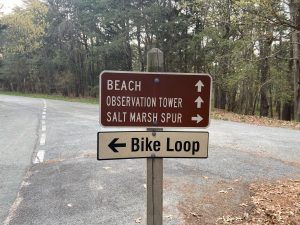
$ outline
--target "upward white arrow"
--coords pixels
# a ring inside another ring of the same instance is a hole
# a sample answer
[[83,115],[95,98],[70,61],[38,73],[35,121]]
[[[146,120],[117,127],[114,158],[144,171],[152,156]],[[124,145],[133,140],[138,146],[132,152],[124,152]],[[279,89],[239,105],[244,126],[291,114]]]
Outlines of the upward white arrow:
[[201,108],[201,104],[204,102],[200,96],[195,100],[195,103],[197,103],[197,108]]
[[202,87],[204,87],[204,85],[200,79],[196,84],[195,86],[197,87],[197,92],[201,92],[202,91]]

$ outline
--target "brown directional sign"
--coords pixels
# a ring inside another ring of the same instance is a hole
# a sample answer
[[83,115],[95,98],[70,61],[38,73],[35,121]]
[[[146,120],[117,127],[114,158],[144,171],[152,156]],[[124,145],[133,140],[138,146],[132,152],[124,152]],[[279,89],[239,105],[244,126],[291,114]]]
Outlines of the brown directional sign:
[[172,131],[166,132],[157,132],[153,136],[153,132],[145,131],[136,131],[134,132],[99,132],[98,137],[97,146],[98,152],[97,156],[98,160],[113,159],[138,158],[151,158],[156,157],[163,158],[161,157],[174,158],[208,158],[208,142],[209,136],[208,132],[176,132]]
[[100,125],[107,127],[175,127],[196,128],[207,127],[209,123],[210,105],[212,78],[207,74],[183,74],[171,73],[125,72],[105,71],[100,74]]

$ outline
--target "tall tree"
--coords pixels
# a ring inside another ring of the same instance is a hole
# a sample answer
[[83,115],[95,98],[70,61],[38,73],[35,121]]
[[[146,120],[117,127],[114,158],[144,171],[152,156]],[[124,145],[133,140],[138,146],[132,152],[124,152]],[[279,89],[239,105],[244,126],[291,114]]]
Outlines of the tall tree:
[[271,47],[273,40],[273,35],[267,23],[260,32],[260,33],[264,35],[260,37],[259,44],[260,64],[259,68],[260,78],[260,116],[268,117],[270,108],[268,97],[269,83],[269,79],[270,67],[269,58],[271,54]]
[[300,40],[299,36],[300,28],[300,1],[296,0],[291,0],[290,3],[290,9],[292,21],[293,22],[292,39],[293,64],[292,69],[294,77],[294,116],[295,120],[300,121],[300,61],[299,63],[300,57],[300,46],[299,42]]
[[11,89],[21,91],[35,91],[40,82],[34,69],[34,55],[41,45],[41,41],[44,34],[45,24],[44,16],[47,12],[47,8],[44,4],[37,0],[31,0],[27,2],[26,10],[18,9],[12,14],[7,15],[3,17],[3,24],[7,27],[1,34],[1,39],[4,59],[3,61],[2,74],[1,76],[8,82]]
[[[36,0],[31,0],[26,9],[19,9],[1,19],[1,24],[7,26],[0,35],[0,49],[4,57],[0,72],[3,86],[11,90],[34,91],[79,96],[98,96],[98,75],[103,69],[120,70],[144,70],[146,66],[146,52],[152,47],[158,47],[164,51],[164,64],[166,71],[179,72],[209,72],[214,78],[214,103],[215,107],[235,112],[249,114],[258,114],[262,116],[277,116],[284,119],[290,119],[293,114],[297,117],[299,109],[299,24],[299,1],[293,0],[251,0],[247,1],[221,0],[194,1],[190,0],[69,0],[46,0],[42,3]],[[36,10],[28,10],[35,4]],[[39,11],[38,4],[45,10]],[[295,113],[291,112],[293,104]],[[290,76],[293,71],[293,80]]]

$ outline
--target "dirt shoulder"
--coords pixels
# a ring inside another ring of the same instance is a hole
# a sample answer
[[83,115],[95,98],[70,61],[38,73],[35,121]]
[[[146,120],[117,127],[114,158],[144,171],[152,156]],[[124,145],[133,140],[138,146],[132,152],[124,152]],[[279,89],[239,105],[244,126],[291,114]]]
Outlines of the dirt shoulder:
[[290,121],[277,120],[275,119],[264,117],[237,114],[235,113],[227,112],[223,110],[214,109],[211,113],[211,116],[213,119],[226,120],[237,122],[241,122],[258,125],[263,126],[278,127],[295,129],[300,130],[300,122]]
[[[183,197],[181,202],[176,206],[182,215],[186,225],[197,225],[201,224],[210,225],[231,225],[235,224],[244,225],[300,225],[300,178],[294,179],[285,178],[285,179],[274,181],[267,180],[255,181],[246,183],[241,180],[234,180],[230,181],[226,180],[213,182],[208,185],[204,189],[199,187],[193,187],[193,191],[185,190],[181,193]],[[213,119],[226,120],[251,124],[260,126],[279,127],[300,130],[300,123],[293,121],[285,121],[262,117],[236,114],[219,110],[214,110],[211,114]],[[196,193],[206,193],[200,195]]]
[[246,225],[300,225],[300,180],[290,179],[288,180],[281,180],[274,182],[267,181],[248,184],[241,183],[238,179],[231,182],[220,181],[213,185],[210,185],[205,192],[205,196],[196,196],[193,194],[189,195],[185,193],[185,200],[178,204],[178,209],[182,213],[186,225],[196,225],[200,224],[211,225],[229,225],[233,224]]
[[251,198],[248,202],[240,204],[240,206],[246,207],[251,205],[252,206],[251,210],[246,210],[241,214],[229,214],[222,217],[217,220],[215,224],[225,225],[229,224],[258,225],[274,224],[275,225],[300,225],[300,180],[286,180],[284,181],[278,181],[275,183],[271,183],[251,184],[250,187]]

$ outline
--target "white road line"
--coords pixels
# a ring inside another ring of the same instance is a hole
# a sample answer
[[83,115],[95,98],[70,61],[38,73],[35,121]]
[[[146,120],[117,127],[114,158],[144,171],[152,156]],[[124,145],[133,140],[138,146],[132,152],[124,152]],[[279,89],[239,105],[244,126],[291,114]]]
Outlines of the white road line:
[[43,115],[46,115],[46,112],[42,112]]
[[[23,198],[20,193],[20,191],[16,194],[18,195],[17,196],[14,202],[9,210],[8,215],[2,225],[10,225],[11,223],[11,222],[15,216],[17,210],[19,206],[23,200]],[[29,177],[31,173],[29,172],[27,172],[21,184],[20,190],[23,188],[24,187],[30,185],[30,183],[26,181]]]
[[41,127],[42,132],[45,132],[46,130],[46,125],[42,125],[42,129]]
[[45,151],[43,150],[39,150],[37,153],[37,154],[33,162],[33,164],[43,163],[45,154]]
[[45,120],[42,120],[42,125],[45,125],[46,124]]
[[41,136],[40,141],[40,145],[45,145],[46,139],[46,133],[42,133]]
[[17,196],[11,208],[10,209],[7,217],[3,223],[3,225],[9,225],[11,221],[15,215],[15,213],[20,204],[23,200],[24,199],[20,196],[20,192],[18,192]]
[[42,115],[42,119],[45,120],[46,119],[46,115]]

